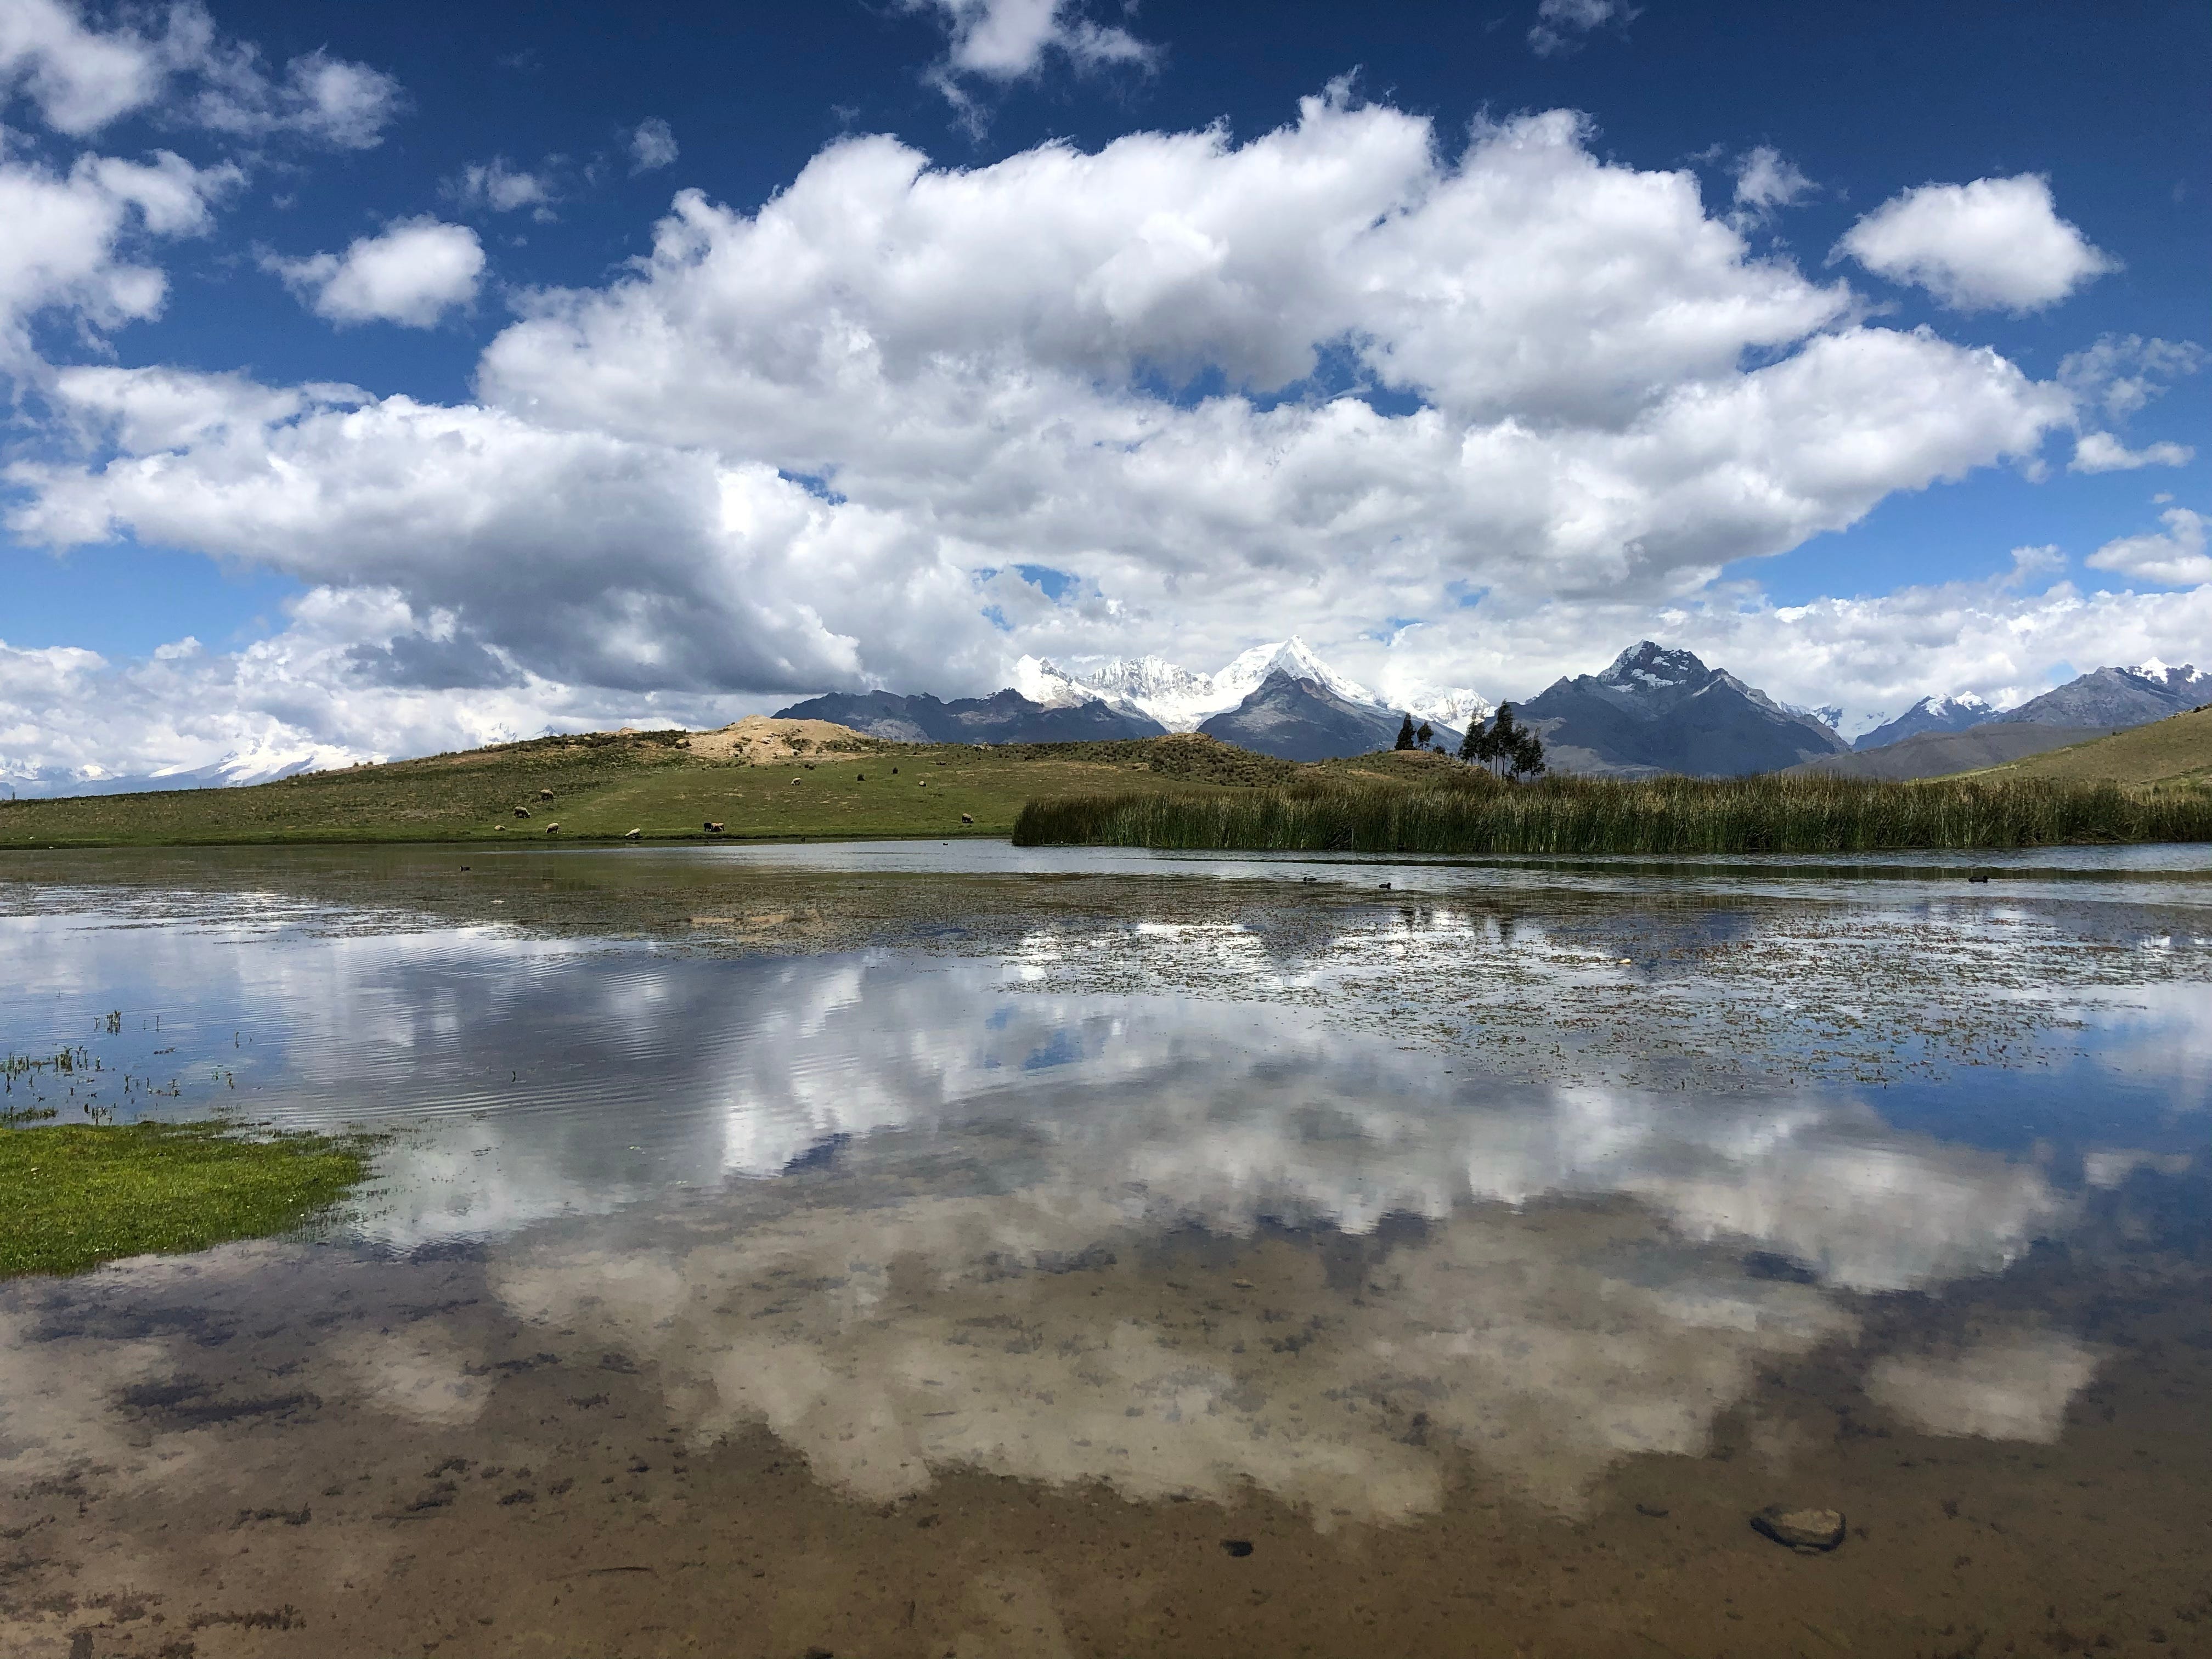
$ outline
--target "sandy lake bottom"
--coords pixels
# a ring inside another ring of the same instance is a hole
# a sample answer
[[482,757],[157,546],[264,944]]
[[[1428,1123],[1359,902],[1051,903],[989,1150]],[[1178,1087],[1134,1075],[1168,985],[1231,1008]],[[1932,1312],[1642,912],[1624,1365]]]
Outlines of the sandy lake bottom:
[[[0,864],[0,1048],[86,1061],[9,1078],[7,1108],[383,1131],[372,1184],[312,1233],[0,1285],[0,1656],[958,1656],[2212,1654],[2212,854],[2156,848],[1970,861],[1932,856],[1684,864],[1206,860],[935,845],[495,854],[442,848],[14,854]],[[1770,1504],[1842,1511],[1839,1547],[1798,1553],[1748,1524]]]

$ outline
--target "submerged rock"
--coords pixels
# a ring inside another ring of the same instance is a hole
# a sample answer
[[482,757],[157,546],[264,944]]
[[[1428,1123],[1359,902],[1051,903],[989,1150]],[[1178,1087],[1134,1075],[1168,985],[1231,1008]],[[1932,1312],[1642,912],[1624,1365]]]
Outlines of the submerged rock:
[[1767,1507],[1751,1516],[1751,1525],[1767,1538],[1804,1553],[1833,1550],[1844,1540],[1846,1519],[1839,1510],[1817,1508],[1801,1508],[1778,1504]]

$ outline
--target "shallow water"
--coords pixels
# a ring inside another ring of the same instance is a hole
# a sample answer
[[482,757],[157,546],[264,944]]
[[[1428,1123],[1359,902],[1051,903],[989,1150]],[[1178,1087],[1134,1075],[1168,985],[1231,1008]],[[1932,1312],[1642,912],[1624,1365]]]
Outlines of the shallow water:
[[[98,1069],[15,1076],[10,1108],[387,1129],[374,1186],[315,1235],[0,1285],[0,1653],[986,1654],[2162,1652],[2211,1645],[2212,879],[2203,849],[2138,849],[2044,861],[2066,876],[1966,884],[1958,861],[1463,862],[1161,858],[963,844],[455,856],[450,850],[37,855],[0,864],[1,1047],[31,1056],[75,1044]],[[1771,1502],[1840,1508],[1851,1530],[1832,1555],[1794,1555],[1747,1525]]]

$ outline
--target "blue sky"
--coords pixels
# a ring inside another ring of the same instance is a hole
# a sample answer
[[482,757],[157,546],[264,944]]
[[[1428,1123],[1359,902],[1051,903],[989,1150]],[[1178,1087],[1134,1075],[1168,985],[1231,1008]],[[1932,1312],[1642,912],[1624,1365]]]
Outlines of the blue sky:
[[[1652,633],[1793,698],[1874,715],[1940,690],[2015,699],[2095,661],[2212,658],[2204,304],[2212,249],[2202,4],[1730,5],[1583,0],[1376,7],[934,0],[703,8],[219,4],[198,16],[0,0],[1,167],[111,211],[106,234],[15,214],[78,277],[0,270],[14,405],[0,559],[0,764],[18,776],[198,764],[242,749],[357,757],[621,718],[713,718],[840,685],[971,692],[1006,683],[1015,656],[1157,653],[1204,667],[1293,631],[1368,684],[1522,695]],[[185,204],[86,172],[164,153],[189,175]],[[202,410],[201,425],[147,430],[147,398]],[[642,271],[679,191],[704,204]],[[122,269],[161,273],[159,301],[112,286]],[[1279,239],[1310,214],[1317,253]]]

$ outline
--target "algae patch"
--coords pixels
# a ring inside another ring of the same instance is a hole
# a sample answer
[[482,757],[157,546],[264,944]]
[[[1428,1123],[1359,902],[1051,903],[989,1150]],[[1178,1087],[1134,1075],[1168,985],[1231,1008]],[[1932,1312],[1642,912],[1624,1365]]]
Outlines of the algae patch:
[[0,1277],[77,1273],[102,1261],[144,1254],[192,1252],[226,1241],[272,1235],[296,1227],[350,1191],[367,1175],[370,1138],[298,1133],[250,1138],[220,1122],[149,1123],[128,1125],[71,1125],[0,1131]]

